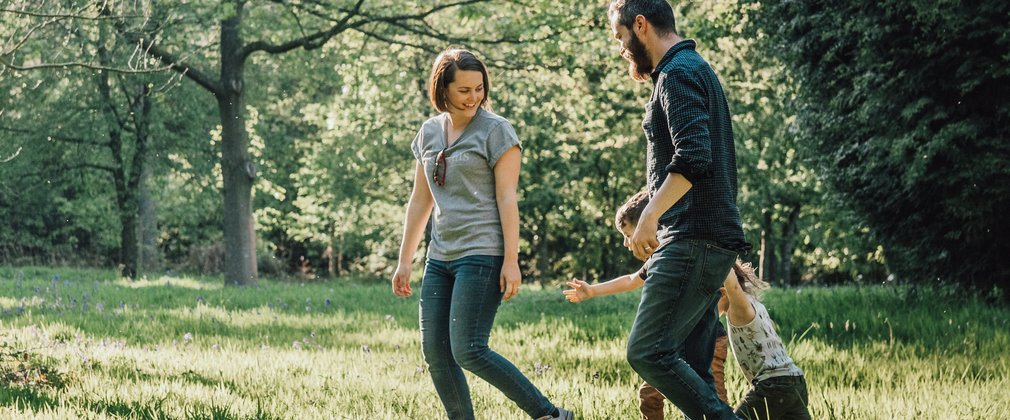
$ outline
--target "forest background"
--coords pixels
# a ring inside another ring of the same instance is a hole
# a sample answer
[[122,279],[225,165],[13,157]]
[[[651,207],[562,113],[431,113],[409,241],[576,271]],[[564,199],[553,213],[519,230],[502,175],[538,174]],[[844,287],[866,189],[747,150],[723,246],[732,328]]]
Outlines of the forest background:
[[[387,279],[395,264],[414,161],[408,146],[421,122],[435,113],[426,99],[426,80],[435,55],[449,45],[470,48],[487,62],[491,75],[491,109],[511,120],[524,146],[520,185],[521,265],[525,281],[555,283],[569,278],[604,279],[635,268],[611,220],[618,205],[644,185],[644,140],[640,120],[651,86],[632,82],[612,40],[604,1],[474,0],[421,2],[313,0],[206,1],[1,1],[0,9],[0,117],[0,265],[115,267],[133,279],[175,272],[222,276],[227,284],[255,284],[260,277]],[[729,0],[674,3],[681,35],[698,41],[698,49],[721,78],[733,113],[739,172],[739,204],[753,261],[767,280],[780,285],[827,285],[845,283],[951,284],[995,302],[1007,300],[1010,221],[1003,213],[1010,204],[1010,35],[1004,28],[1010,5],[995,1],[900,1],[850,2]]]

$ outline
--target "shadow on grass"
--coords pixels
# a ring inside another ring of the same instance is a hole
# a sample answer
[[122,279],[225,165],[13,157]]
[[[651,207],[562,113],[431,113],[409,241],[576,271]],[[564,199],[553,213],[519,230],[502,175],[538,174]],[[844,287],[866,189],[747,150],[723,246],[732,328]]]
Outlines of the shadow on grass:
[[20,410],[29,410],[36,413],[58,407],[59,403],[44,392],[33,388],[16,386],[12,387],[4,383],[0,383],[0,406],[15,407]]

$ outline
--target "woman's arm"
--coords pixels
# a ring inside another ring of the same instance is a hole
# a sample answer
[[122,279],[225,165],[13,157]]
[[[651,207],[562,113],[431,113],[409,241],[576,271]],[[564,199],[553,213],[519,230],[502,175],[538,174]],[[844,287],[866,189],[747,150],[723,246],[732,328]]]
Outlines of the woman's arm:
[[406,210],[404,226],[398,258],[398,265],[392,280],[392,286],[395,294],[403,297],[410,296],[412,292],[409,284],[412,261],[424,233],[424,229],[430,216],[434,202],[424,171],[423,165],[419,162],[415,165],[414,185]]
[[521,275],[518,264],[519,218],[517,191],[521,160],[521,154],[518,146],[514,146],[505,152],[496,162],[494,168],[496,197],[504,241],[504,260],[500,280],[500,290],[504,293],[503,300],[509,300],[518,293],[521,282]]
[[571,289],[563,291],[569,301],[574,302],[584,301],[592,298],[634,290],[643,286],[644,282],[637,272],[613,279],[603,283],[591,285],[584,281],[575,278],[567,284],[574,289]]

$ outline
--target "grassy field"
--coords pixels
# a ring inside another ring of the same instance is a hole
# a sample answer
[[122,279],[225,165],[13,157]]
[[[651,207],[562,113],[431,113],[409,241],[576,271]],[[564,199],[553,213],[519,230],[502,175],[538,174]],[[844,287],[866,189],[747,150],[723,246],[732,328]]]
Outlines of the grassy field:
[[[420,356],[416,298],[394,298],[387,285],[345,281],[306,284],[264,281],[256,288],[223,288],[220,281],[173,277],[130,282],[105,271],[0,267],[0,418],[228,418],[436,419],[445,417]],[[936,290],[911,296],[903,287],[844,287],[770,291],[764,299],[792,355],[807,376],[814,419],[979,419],[1010,418],[1010,311]],[[637,419],[636,390],[640,381],[624,360],[624,347],[639,295],[634,293],[575,304],[564,302],[559,288],[526,286],[516,299],[501,306],[491,346],[517,364],[548,397],[586,419]],[[485,382],[470,376],[475,407],[481,419],[521,419],[524,414]],[[732,357],[727,366],[727,383],[731,400],[742,398],[747,386]]]

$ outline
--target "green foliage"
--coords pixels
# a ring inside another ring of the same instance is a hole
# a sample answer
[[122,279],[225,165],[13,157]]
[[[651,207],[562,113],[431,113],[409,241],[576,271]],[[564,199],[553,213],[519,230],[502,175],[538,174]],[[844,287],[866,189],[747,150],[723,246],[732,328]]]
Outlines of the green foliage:
[[[0,383],[0,416],[7,418],[43,417],[258,418],[323,417],[436,419],[444,415],[422,359],[417,322],[417,298],[394,298],[387,285],[344,278],[337,282],[292,283],[264,280],[259,287],[225,288],[219,280],[176,276],[127,281],[109,271],[0,266],[0,378],[13,374],[17,381]],[[856,419],[879,418],[997,418],[1010,409],[1008,357],[1010,311],[987,305],[975,297],[964,297],[947,290],[865,287],[772,289],[763,297],[791,356],[804,371],[810,388],[810,409],[815,418]],[[628,293],[575,304],[565,302],[558,288],[524,287],[514,300],[503,304],[491,337],[491,347],[515,363],[551,399],[586,419],[635,418],[637,414],[636,388],[641,381],[624,360],[626,341],[640,294]],[[479,418],[522,418],[522,413],[505,396],[475,376],[467,374]],[[738,401],[750,387],[731,356],[727,363],[727,386],[731,401]],[[676,415],[668,404],[667,415]]]
[[[434,114],[426,98],[427,77],[435,53],[450,45],[466,46],[485,59],[491,72],[491,109],[513,121],[524,147],[520,185],[521,267],[526,279],[551,283],[572,276],[598,280],[632,271],[637,263],[623,246],[611,219],[618,205],[644,185],[644,143],[640,123],[650,85],[631,82],[616,49],[605,14],[605,1],[591,8],[577,0],[547,2],[490,2],[446,9],[430,16],[427,22],[441,30],[439,39],[376,22],[351,30],[314,49],[297,49],[278,55],[255,53],[245,62],[245,116],[251,156],[258,171],[252,194],[260,260],[276,271],[321,275],[329,270],[385,276],[395,262],[415,162],[407,146],[423,120]],[[782,60],[765,52],[746,27],[756,10],[750,5],[731,2],[686,2],[676,5],[681,33],[699,41],[699,49],[722,79],[735,118],[741,207],[747,238],[757,247],[766,233],[773,257],[792,262],[792,279],[830,283],[856,279],[878,281],[886,277],[881,248],[860,215],[841,207],[804,157],[805,139],[798,130],[795,81]],[[114,77],[125,82],[148,76],[154,80],[150,186],[160,233],[158,244],[169,268],[197,273],[218,271],[223,251],[222,221],[221,130],[213,97],[188,80],[161,74]],[[0,164],[0,211],[18,216],[10,226],[0,226],[0,261],[25,261],[27,255],[72,255],[86,258],[116,254],[120,227],[114,211],[115,185],[111,178],[90,170],[62,170],[86,157],[88,163],[111,164],[109,153],[99,145],[40,143],[37,135],[17,132],[0,149],[1,160],[16,146],[24,149],[16,159]],[[0,123],[19,130],[57,125],[88,141],[102,142],[106,136],[90,69],[17,73],[0,81],[14,95],[1,99]],[[156,20],[160,45],[182,54],[196,67],[210,68],[217,55],[217,33],[205,31],[205,22],[215,22],[238,10],[230,3],[162,2],[125,22],[135,28]],[[319,17],[352,6],[355,2],[332,1],[330,10],[306,3],[253,2],[243,7],[243,39],[280,43],[327,27],[333,22]],[[66,35],[78,45],[82,61],[94,53],[95,28],[81,22]],[[425,5],[389,1],[364,4],[366,14],[427,10]],[[115,57],[129,56],[133,45],[120,41],[106,43]],[[42,44],[31,43],[23,53],[43,52]],[[38,172],[62,175],[43,179],[31,175]]]
[[1010,12],[1010,3],[995,1],[959,2],[922,0],[861,3],[808,1],[764,2],[757,6],[751,34],[765,40],[764,49],[783,60],[798,84],[798,116],[803,155],[846,204],[851,206],[884,242],[889,266],[903,278],[914,282],[949,281],[984,290],[1007,287],[1010,271],[1004,260],[1010,253],[1010,220],[1001,213],[1010,205],[1010,145],[1005,141],[1010,135],[1010,42],[1003,23]]

